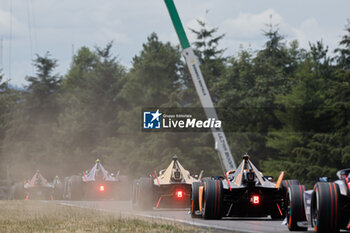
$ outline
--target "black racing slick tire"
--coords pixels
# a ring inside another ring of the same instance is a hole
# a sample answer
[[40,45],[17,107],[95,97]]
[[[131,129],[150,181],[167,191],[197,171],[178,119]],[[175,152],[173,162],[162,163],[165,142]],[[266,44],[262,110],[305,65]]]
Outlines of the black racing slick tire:
[[314,187],[312,195],[311,204],[311,219],[312,225],[317,233],[335,232],[339,232],[340,226],[340,207],[341,209],[340,202],[340,192],[339,187],[336,183],[330,182],[318,182]]
[[151,178],[141,177],[139,181],[138,199],[139,209],[142,210],[152,210],[153,206],[153,181]]
[[139,210],[139,202],[138,204],[139,191],[138,180],[134,180],[133,182],[132,189],[132,206],[133,210]]
[[305,186],[303,185],[292,185],[288,187],[287,198],[288,196],[287,205],[287,219],[288,229],[291,231],[307,231],[307,227],[299,227],[296,222],[306,221],[306,216],[304,204],[304,198],[303,198],[305,190]]
[[283,198],[283,202],[281,207],[281,211],[282,211],[284,216],[286,216],[287,213],[286,213],[288,206],[288,195],[287,197],[288,188],[293,185],[300,185],[300,182],[297,180],[282,180],[281,187],[280,185],[281,194]]
[[65,200],[70,200],[70,177],[65,177],[64,179],[64,183],[63,198]]
[[223,201],[223,185],[221,180],[206,179],[203,183],[204,183],[204,190],[203,205],[202,215],[204,219],[221,219],[222,215]]
[[195,214],[195,212],[199,210],[199,188],[201,183],[199,182],[193,182],[192,185],[191,205],[191,217],[193,218],[200,217]]
[[288,190],[289,187],[293,185],[300,185],[300,182],[297,180],[282,180],[281,187],[282,190],[284,194],[287,194]]

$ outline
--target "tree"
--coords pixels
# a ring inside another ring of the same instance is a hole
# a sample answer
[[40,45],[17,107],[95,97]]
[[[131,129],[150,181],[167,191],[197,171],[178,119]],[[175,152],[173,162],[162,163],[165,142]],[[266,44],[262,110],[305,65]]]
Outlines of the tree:
[[37,58],[33,62],[33,64],[36,69],[36,76],[29,76],[25,79],[30,83],[26,87],[27,91],[26,102],[26,111],[28,115],[28,119],[32,122],[49,121],[55,121],[59,111],[58,106],[56,99],[60,86],[61,81],[61,77],[57,74],[53,74],[54,69],[57,67],[57,60],[49,58],[50,56],[49,51],[42,57],[37,54]]
[[[123,138],[110,138],[105,144],[100,146],[97,150],[116,163],[122,161],[123,164],[131,170],[138,172],[139,174],[152,172],[156,169],[162,169],[167,166],[171,157],[176,154],[181,158],[187,157],[183,160],[184,166],[198,170],[197,163],[203,159],[211,157],[209,161],[213,159],[212,153],[215,151],[210,147],[202,148],[206,143],[202,140],[190,140],[195,137],[190,133],[185,134],[173,133],[153,133],[141,132],[140,127],[140,116],[143,108],[148,107],[180,107],[191,103],[185,94],[189,87],[188,77],[185,71],[185,67],[180,54],[179,47],[175,47],[168,43],[160,42],[156,34],[152,33],[147,39],[140,54],[133,58],[133,65],[129,73],[121,95],[127,102],[128,108],[120,114],[127,120],[119,129],[119,132],[123,132]],[[193,153],[196,147],[201,147],[201,151]],[[215,164],[209,164],[208,169],[215,167]]]
[[60,149],[57,153],[59,152],[62,164],[72,161],[77,163],[80,169],[84,169],[93,161],[101,155],[95,151],[98,146],[110,137],[115,137],[119,136],[118,131],[124,120],[119,114],[124,108],[126,104],[125,100],[119,95],[124,86],[126,73],[126,68],[120,64],[116,56],[112,54],[113,43],[111,41],[103,48],[96,47],[94,51],[83,46],[73,58],[73,62],[67,76],[63,79],[63,86],[59,101],[62,110],[58,118],[58,125],[55,129],[56,134],[55,142]]
[[10,87],[8,81],[3,81],[3,77],[0,70],[0,160],[3,161],[0,165],[0,179],[5,178],[6,173],[5,175],[6,168],[5,170],[6,162],[6,152],[3,147],[4,140],[9,126],[8,122],[11,120],[11,113],[16,105],[17,101],[19,100],[21,95],[21,91],[15,89]]
[[[37,55],[37,58],[32,62],[36,69],[36,76],[25,77],[29,83],[25,90],[17,92],[20,94],[8,115],[4,140],[3,148],[6,152],[6,161],[10,164],[13,177],[18,179],[20,174],[14,171],[25,171],[24,174],[30,175],[31,171],[24,168],[31,167],[38,168],[38,166],[50,164],[52,149],[53,125],[57,124],[57,118],[59,111],[57,100],[57,95],[60,89],[61,77],[57,74],[53,74],[54,69],[57,65],[57,61],[49,57],[49,52],[42,56]],[[49,170],[54,166],[46,168]]]
[[340,157],[336,148],[339,146],[337,136],[338,132],[335,130],[333,121],[334,117],[334,108],[331,108],[328,102],[330,90],[336,80],[334,77],[334,69],[327,54],[328,50],[320,40],[314,44],[310,44],[310,50],[306,55],[305,61],[300,65],[295,74],[295,80],[290,92],[285,95],[277,94],[275,102],[282,107],[275,113],[278,119],[281,124],[281,128],[275,128],[275,132],[270,132],[266,145],[276,150],[278,156],[272,156],[273,159],[264,162],[264,169],[271,171],[278,167],[286,171],[287,177],[294,177],[299,179],[306,184],[312,184],[314,179],[319,176],[330,176],[334,175],[340,163]]
[[217,36],[215,35],[219,29],[218,27],[212,28],[208,28],[206,21],[197,20],[200,27],[200,30],[190,29],[196,36],[196,41],[193,43],[195,47],[195,53],[198,57],[201,65],[201,70],[209,90],[212,98],[214,102],[217,102],[219,93],[217,88],[215,88],[216,83],[220,78],[220,77],[225,71],[225,63],[227,59],[223,54],[225,51],[225,49],[218,49],[220,41],[224,38],[225,34],[222,34]]
[[153,32],[147,39],[147,43],[143,44],[143,50],[133,58],[133,65],[131,69],[125,86],[122,92],[123,97],[130,101],[131,106],[161,106],[169,101],[169,98],[172,92],[177,91],[179,92],[183,82],[182,77],[184,70],[184,63],[180,60],[181,55],[178,47],[171,46],[170,43],[163,43],[159,41],[158,36]]
[[[233,149],[240,159],[241,154],[247,153],[251,154],[254,162],[262,161],[270,155],[275,153],[274,149],[266,147],[266,137],[270,129],[280,127],[280,122],[273,112],[278,106],[275,101],[277,95],[283,95],[289,92],[293,74],[298,61],[292,59],[292,57],[298,57],[299,53],[296,42],[292,43],[289,49],[283,41],[283,36],[279,34],[278,29],[274,29],[270,24],[269,30],[264,33],[267,40],[263,49],[257,52],[256,55],[251,51],[242,49],[237,56],[230,59],[225,73],[217,83],[217,87],[220,91],[218,106],[224,112],[224,129],[233,133],[229,134],[229,140]],[[290,68],[293,61],[293,69]]]
[[350,22],[349,18],[346,26],[345,27],[345,31],[348,33],[342,37],[342,39],[339,44],[339,48],[335,49],[335,52],[339,54],[335,58],[339,66],[346,70],[350,69],[350,65],[349,67],[350,61]]

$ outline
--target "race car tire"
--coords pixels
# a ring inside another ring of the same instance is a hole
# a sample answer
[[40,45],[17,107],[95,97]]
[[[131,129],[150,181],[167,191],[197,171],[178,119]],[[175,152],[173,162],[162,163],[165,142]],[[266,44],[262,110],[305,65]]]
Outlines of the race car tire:
[[341,199],[339,187],[336,183],[330,182],[318,182],[314,187],[312,195],[311,204],[311,221],[312,225],[317,233],[330,232],[339,232],[340,226],[340,207],[341,209],[340,202],[340,197]]
[[293,185],[289,186],[287,194],[288,198],[287,219],[288,229],[291,231],[307,231],[307,226],[306,228],[297,226],[297,222],[303,221],[306,221],[306,215],[304,205],[304,198],[303,198],[305,190],[305,186],[303,185]]
[[212,180],[212,177],[203,177],[202,180],[203,183],[205,180]]
[[138,184],[139,180],[135,180],[133,181],[132,190],[132,208],[135,210],[139,210],[139,203],[138,198],[139,186]]
[[74,175],[70,178],[71,186],[70,190],[71,194],[70,193],[71,200],[81,200],[83,195],[82,185],[82,181],[80,176]]
[[288,190],[288,188],[292,185],[300,185],[300,182],[297,180],[283,180],[281,184],[281,188],[283,193],[286,194],[287,194]]
[[26,194],[25,196],[24,183],[22,182],[17,182],[13,185],[12,189],[13,195],[12,193],[12,198],[15,200],[21,200],[25,199]]
[[140,194],[138,198],[139,204],[139,208],[142,210],[152,210],[153,206],[153,185],[152,181],[153,182],[151,178],[143,177],[141,177],[139,181],[139,194]]
[[193,182],[192,185],[191,206],[191,217],[193,218],[195,218],[200,217],[194,213],[199,210],[199,188],[201,183],[199,182]]
[[287,197],[288,188],[292,185],[300,185],[300,182],[297,180],[282,180],[281,187],[280,185],[281,194],[284,200],[281,207],[281,210],[284,216],[286,216],[287,212],[288,204],[288,195]]
[[204,179],[204,190],[203,205],[202,215],[204,219],[221,219],[222,215],[223,197],[223,187],[222,182],[223,181],[219,180],[206,179],[205,181]]
[[70,177],[65,177],[64,180],[63,196],[63,199],[68,200],[70,200]]

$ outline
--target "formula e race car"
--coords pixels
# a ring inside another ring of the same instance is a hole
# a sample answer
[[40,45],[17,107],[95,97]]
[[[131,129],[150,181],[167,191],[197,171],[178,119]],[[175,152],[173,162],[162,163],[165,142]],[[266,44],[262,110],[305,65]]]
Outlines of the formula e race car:
[[33,177],[29,180],[28,180],[23,183],[19,183],[23,186],[22,192],[23,189],[25,196],[25,200],[32,199],[49,200],[53,200],[54,188],[54,186],[45,179],[42,175],[39,170],[37,170]]
[[142,177],[139,179],[134,181],[133,186],[132,204],[134,209],[141,210],[152,210],[153,207],[160,208],[186,208],[190,207],[191,187],[192,183],[200,180],[203,172],[197,177],[191,176],[189,171],[185,170],[178,160],[177,156],[173,156],[172,160],[168,168],[160,171],[158,176],[156,171],[149,177]]
[[116,200],[114,199],[123,200],[128,200],[130,197],[131,185],[126,176],[120,176],[119,173],[115,174],[108,172],[101,164],[99,159],[97,159],[94,166],[89,170],[85,171],[80,175],[75,175],[65,178],[64,185],[64,189],[63,194],[65,199],[72,200],[80,200],[85,199],[92,200]]
[[211,177],[205,178],[200,182],[196,182],[192,184],[192,199],[191,214],[192,218],[201,217],[205,219],[220,219],[223,217],[264,217],[271,216],[272,219],[281,219],[285,216],[286,202],[286,185],[295,184],[300,183],[295,180],[287,180],[283,181],[284,172],[281,173],[276,183],[272,183],[272,177],[265,177],[252,163],[249,156],[247,154],[243,156],[243,161],[235,171],[228,171],[225,177]]
[[350,230],[350,185],[349,181],[350,173],[350,168],[337,171],[338,180],[332,182],[328,177],[319,178],[319,182],[317,182],[312,190],[305,191],[305,185],[293,185],[288,188],[288,208],[286,220],[286,223],[290,231],[306,231],[309,226],[313,227],[316,232],[339,232],[339,229]]

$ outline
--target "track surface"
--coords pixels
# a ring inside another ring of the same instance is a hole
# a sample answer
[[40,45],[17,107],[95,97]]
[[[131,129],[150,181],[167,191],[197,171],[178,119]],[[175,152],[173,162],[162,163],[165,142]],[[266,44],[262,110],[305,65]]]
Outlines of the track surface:
[[[264,232],[268,233],[275,232],[289,232],[286,226],[282,225],[282,221],[273,221],[268,218],[240,218],[217,220],[213,220],[193,219],[188,212],[188,210],[178,210],[168,209],[148,211],[133,211],[129,201],[56,201],[63,205],[74,206],[82,208],[94,209],[104,211],[111,212],[123,215],[134,215],[143,217],[160,219],[172,221],[206,228],[210,228],[214,232],[217,230],[225,231],[248,232],[255,232],[253,233]],[[310,233],[311,228],[309,228]]]

